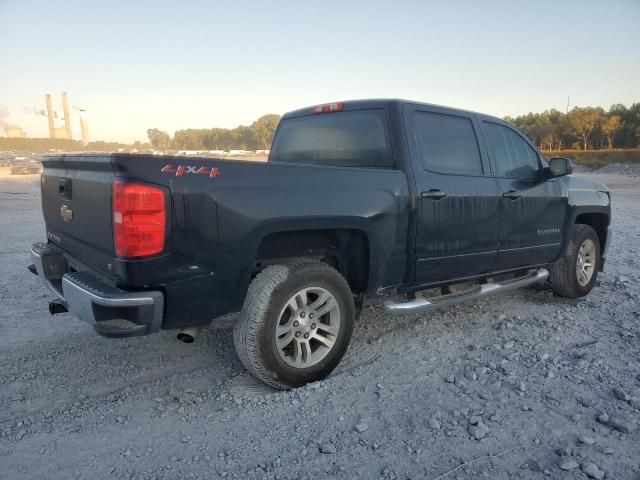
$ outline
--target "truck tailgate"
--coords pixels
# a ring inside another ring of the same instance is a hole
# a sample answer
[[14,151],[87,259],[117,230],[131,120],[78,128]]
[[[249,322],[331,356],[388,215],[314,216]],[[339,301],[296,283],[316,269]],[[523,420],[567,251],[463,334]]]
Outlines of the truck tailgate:
[[81,157],[63,156],[46,158],[43,162],[44,170],[41,179],[42,207],[47,230],[48,240],[61,248],[82,263],[104,271],[105,259],[114,256],[114,250],[112,228],[111,198],[111,186],[114,175],[110,157],[106,155],[86,156]]

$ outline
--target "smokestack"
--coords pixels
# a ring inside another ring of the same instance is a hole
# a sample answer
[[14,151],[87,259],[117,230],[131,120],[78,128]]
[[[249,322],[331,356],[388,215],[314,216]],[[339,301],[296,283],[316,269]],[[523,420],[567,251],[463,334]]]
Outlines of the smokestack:
[[71,129],[71,125],[69,111],[68,103],[67,94],[66,92],[62,92],[62,97],[63,109],[64,115],[65,129],[67,133],[67,138],[71,140],[72,138]]
[[52,107],[52,103],[50,94],[46,94],[46,102],[48,122],[50,138],[54,139],[54,115]]
[[80,110],[79,112],[80,116],[80,121],[82,140],[83,145],[86,146],[89,142],[88,126],[87,121],[84,110]]

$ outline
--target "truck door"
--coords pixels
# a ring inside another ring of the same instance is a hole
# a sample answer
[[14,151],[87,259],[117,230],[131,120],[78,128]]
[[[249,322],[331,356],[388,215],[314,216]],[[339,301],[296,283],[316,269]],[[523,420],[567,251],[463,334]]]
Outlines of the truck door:
[[405,105],[404,114],[418,199],[415,238],[416,284],[424,284],[472,276],[491,271],[496,257],[498,241],[498,216],[499,202],[497,184],[490,175],[488,160],[479,140],[477,120],[473,114],[468,115],[440,108],[414,105]]
[[567,195],[560,181],[544,177],[542,158],[531,144],[516,130],[505,124],[485,120],[481,122],[492,164],[500,190],[500,213],[499,246],[495,269],[498,270],[545,263],[555,260],[560,252],[565,218],[567,211]]

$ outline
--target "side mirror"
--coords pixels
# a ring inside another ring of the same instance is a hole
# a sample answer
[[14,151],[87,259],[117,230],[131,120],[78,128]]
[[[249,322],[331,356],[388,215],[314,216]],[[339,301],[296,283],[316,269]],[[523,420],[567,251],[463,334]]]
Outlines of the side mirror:
[[549,160],[549,170],[552,177],[556,177],[568,175],[573,172],[573,168],[571,160],[567,158],[563,157],[554,157]]

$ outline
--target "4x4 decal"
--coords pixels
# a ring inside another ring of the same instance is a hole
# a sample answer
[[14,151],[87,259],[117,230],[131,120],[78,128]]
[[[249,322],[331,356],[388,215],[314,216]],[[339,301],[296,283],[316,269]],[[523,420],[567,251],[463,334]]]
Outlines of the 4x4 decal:
[[220,170],[216,167],[210,167],[200,166],[202,167],[183,165],[177,165],[166,164],[161,170],[162,173],[175,173],[175,176],[184,176],[185,174],[189,174],[206,175],[210,178],[214,178],[220,175]]

